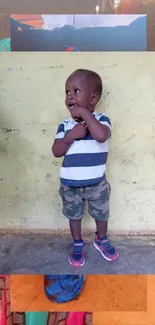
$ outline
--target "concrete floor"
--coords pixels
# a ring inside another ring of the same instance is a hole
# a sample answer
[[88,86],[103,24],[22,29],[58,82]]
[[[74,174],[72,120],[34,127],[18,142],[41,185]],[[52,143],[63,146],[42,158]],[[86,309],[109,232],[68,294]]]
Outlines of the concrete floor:
[[112,241],[115,246],[118,249],[120,256],[118,260],[113,262],[108,262],[104,260],[98,251],[96,251],[92,244],[92,236],[85,236],[85,240],[87,245],[86,258],[86,262],[84,266],[80,268],[75,268],[69,265],[68,260],[68,255],[71,243],[71,238],[67,236],[45,235],[0,235],[0,274],[14,274],[18,273],[23,274],[31,274],[35,273],[40,274],[114,274],[155,274],[155,236],[132,237],[122,236],[118,236],[112,237]]

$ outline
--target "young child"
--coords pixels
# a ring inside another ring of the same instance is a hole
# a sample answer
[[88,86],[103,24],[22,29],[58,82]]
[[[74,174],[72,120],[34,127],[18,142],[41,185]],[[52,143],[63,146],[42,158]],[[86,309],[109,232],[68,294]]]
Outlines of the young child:
[[85,243],[81,235],[81,221],[85,211],[85,202],[88,201],[88,210],[90,215],[95,219],[97,231],[93,243],[94,246],[106,260],[111,261],[116,260],[119,256],[107,237],[107,232],[109,213],[109,206],[110,186],[107,181],[105,173],[108,154],[108,140],[111,135],[111,123],[109,119],[106,115],[95,112],[95,108],[101,97],[102,93],[102,81],[99,75],[91,70],[80,69],[73,72],[68,78],[65,85],[66,91],[66,98],[65,103],[72,117],[66,120],[59,125],[52,149],[54,157],[64,157],[60,173],[60,187],[59,192],[62,199],[63,207],[63,213],[69,220],[71,234],[74,241],[71,248],[69,258],[69,263],[74,266],[83,266],[85,262]]

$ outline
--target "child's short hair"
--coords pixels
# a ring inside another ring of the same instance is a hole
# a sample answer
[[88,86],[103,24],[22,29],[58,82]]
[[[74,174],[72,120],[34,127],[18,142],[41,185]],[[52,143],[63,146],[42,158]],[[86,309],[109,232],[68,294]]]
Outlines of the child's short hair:
[[102,80],[100,76],[95,72],[91,70],[85,69],[76,69],[78,70],[74,71],[74,73],[78,72],[84,75],[89,78],[94,80],[94,85],[95,89],[94,90],[98,92],[100,96],[101,99],[103,87],[102,82]]

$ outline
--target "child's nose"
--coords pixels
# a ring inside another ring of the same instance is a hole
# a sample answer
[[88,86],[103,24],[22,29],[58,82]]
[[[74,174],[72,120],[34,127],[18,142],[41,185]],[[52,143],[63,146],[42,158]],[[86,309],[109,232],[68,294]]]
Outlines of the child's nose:
[[69,93],[68,95],[68,99],[71,100],[74,98],[74,93]]

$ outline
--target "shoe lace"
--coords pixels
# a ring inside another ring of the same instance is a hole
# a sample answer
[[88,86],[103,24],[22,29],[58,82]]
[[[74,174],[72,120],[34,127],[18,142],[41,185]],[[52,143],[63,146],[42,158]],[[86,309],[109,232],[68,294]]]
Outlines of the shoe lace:
[[113,247],[108,239],[107,238],[104,242],[104,240],[102,241],[101,239],[100,244],[105,250],[112,250],[113,252]]
[[83,248],[83,244],[77,244],[79,245],[74,244],[73,247],[73,255],[76,256],[82,255]]

